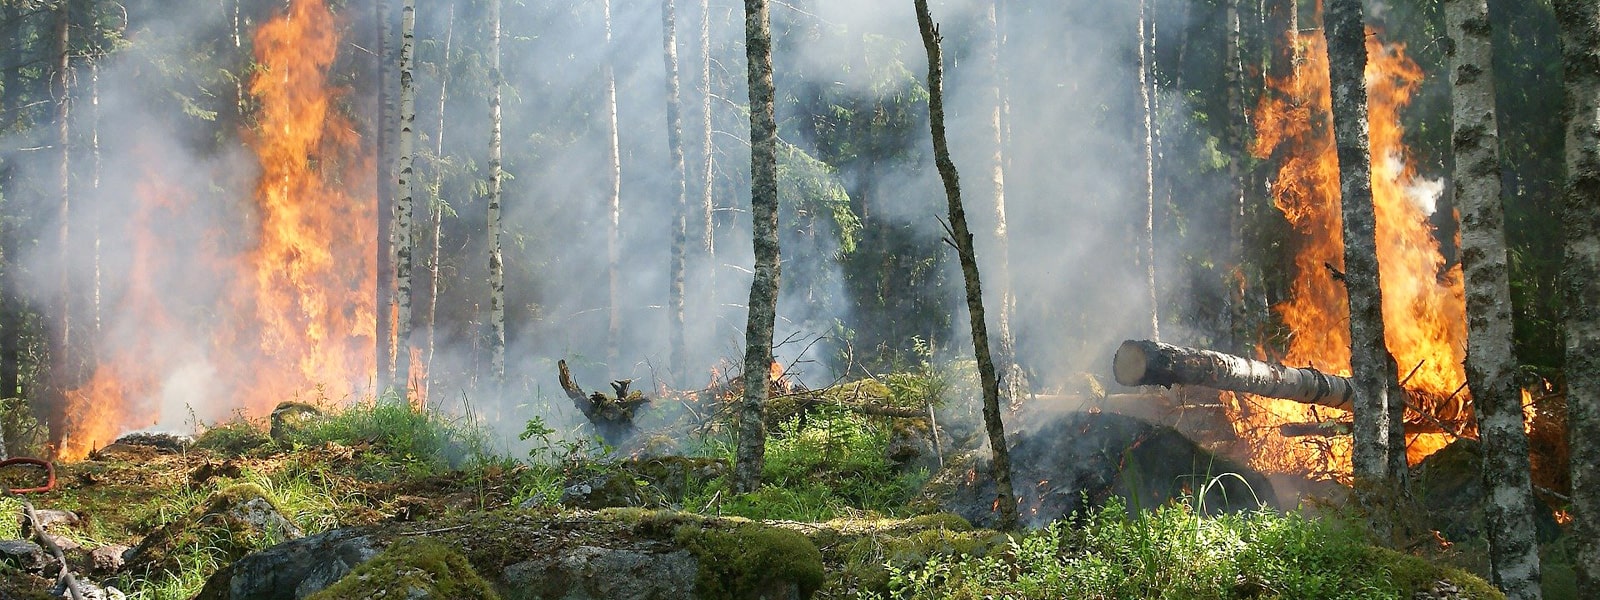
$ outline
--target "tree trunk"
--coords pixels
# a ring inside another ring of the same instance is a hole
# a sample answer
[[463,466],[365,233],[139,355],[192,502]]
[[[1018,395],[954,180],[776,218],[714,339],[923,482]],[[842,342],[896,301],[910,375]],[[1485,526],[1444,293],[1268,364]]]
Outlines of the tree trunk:
[[1489,500],[1484,505],[1492,578],[1511,600],[1540,598],[1540,565],[1532,509],[1529,451],[1519,387],[1515,379],[1517,364],[1512,345],[1513,336],[1494,93],[1488,0],[1446,0],[1444,7],[1453,50],[1449,52],[1452,89],[1455,205],[1461,217],[1461,259],[1465,277],[1468,334],[1465,370],[1484,454],[1483,477]]
[[687,249],[687,229],[688,209],[686,192],[685,158],[683,145],[675,11],[673,0],[663,0],[662,8],[663,28],[663,54],[666,72],[667,98],[667,132],[672,173],[670,183],[673,195],[672,244],[669,271],[669,296],[668,309],[669,321],[670,371],[673,382],[680,385],[687,382],[687,347],[685,341],[685,309],[684,302]]
[[1008,402],[1015,403],[1021,389],[1021,369],[1017,367],[1015,340],[1012,328],[1015,304],[1009,265],[1009,243],[1005,191],[1005,136],[1003,116],[1006,94],[1002,72],[1003,66],[1000,57],[1003,37],[998,18],[999,0],[989,0],[984,6],[985,59],[989,81],[985,92],[985,134],[992,149],[987,165],[994,218],[994,245],[995,257],[992,262],[998,290],[999,308],[996,322],[998,338],[997,364],[1004,372],[1005,396]]
[[436,131],[434,162],[434,197],[430,206],[430,216],[432,229],[430,255],[428,262],[429,279],[428,302],[424,318],[425,338],[422,363],[425,371],[429,376],[419,394],[423,399],[428,397],[433,371],[433,361],[436,345],[436,321],[440,283],[440,273],[442,254],[442,223],[446,206],[443,196],[445,163],[443,153],[446,128],[446,104],[451,71],[449,67],[456,14],[456,5],[452,3],[450,7],[447,28],[440,65],[439,118]]
[[619,363],[621,326],[620,301],[620,212],[621,171],[616,88],[613,64],[615,50],[613,46],[610,7],[610,0],[601,0],[604,22],[604,58],[602,62],[602,77],[604,88],[608,140],[607,169],[608,174],[606,240],[607,247],[608,301],[607,343],[606,352],[607,363],[614,366]]
[[702,151],[700,190],[701,202],[701,243],[708,271],[707,300],[715,304],[715,283],[714,188],[715,148],[713,144],[713,100],[711,70],[711,9],[710,0],[702,0],[700,6],[699,38],[700,58],[700,91],[702,95],[701,134],[700,144]]
[[918,22],[928,59],[928,78],[930,125],[936,162],[947,196],[949,222],[964,276],[970,325],[983,394],[983,413],[991,451],[993,475],[996,481],[997,505],[1000,514],[999,527],[1003,530],[1013,529],[1017,523],[1017,508],[1012,485],[1008,451],[1000,412],[998,384],[995,367],[990,350],[976,254],[961,198],[958,173],[950,157],[944,122],[942,53],[941,49],[942,39],[931,16],[927,0],[915,0]]
[[52,84],[53,99],[56,104],[59,193],[57,242],[57,257],[59,261],[57,318],[50,351],[51,369],[50,400],[45,402],[46,419],[50,426],[52,444],[58,446],[65,433],[65,394],[76,382],[71,331],[73,321],[72,317],[71,286],[68,276],[70,260],[71,138],[71,106],[70,89],[72,9],[74,1],[61,1],[57,9],[54,36]]
[[1564,279],[1568,421],[1571,450],[1572,504],[1575,515],[1573,536],[1578,546],[1576,567],[1580,589],[1594,590],[1600,583],[1600,301],[1600,216],[1600,142],[1600,3],[1595,0],[1556,0],[1555,6],[1563,50],[1566,105],[1566,156],[1567,178],[1564,193],[1566,235]]
[[377,236],[375,311],[376,320],[375,335],[376,391],[381,394],[390,388],[394,380],[393,311],[394,296],[393,259],[393,165],[392,134],[387,130],[396,120],[396,110],[390,86],[394,80],[391,72],[390,47],[391,0],[374,0],[377,29],[376,53],[378,62],[377,77],[379,114],[374,129],[377,159],[376,178],[377,204],[376,208]]
[[[1392,485],[1403,473],[1392,472],[1391,452],[1403,453],[1403,448],[1390,448],[1390,428],[1399,426],[1400,419],[1393,414],[1404,407],[1398,399],[1388,399],[1397,372],[1385,346],[1376,247],[1374,202],[1372,197],[1364,68],[1366,64],[1365,34],[1361,0],[1329,0],[1325,12],[1325,31],[1329,58],[1333,121],[1340,177],[1345,250],[1345,282],[1350,308],[1352,378],[1356,385],[1352,463],[1355,477],[1372,485]],[[1379,523],[1380,538],[1387,538],[1387,528]]]
[[[19,280],[16,276],[19,262],[18,232],[15,224],[0,221],[0,256],[4,262],[0,267],[0,400],[27,397],[21,389],[20,360],[23,345],[24,307],[19,290]],[[0,127],[9,132],[21,118],[15,108],[20,102],[18,69],[2,68],[0,74],[0,114],[10,115],[10,119],[0,122]],[[21,12],[17,2],[0,3],[0,12],[10,33],[7,46],[9,56],[22,57],[26,38],[20,24]],[[8,163],[0,167],[0,194],[14,194],[14,166]],[[0,437],[14,440],[13,432],[0,430]],[[4,454],[5,445],[0,439],[0,454]]]
[[1151,69],[1152,58],[1147,40],[1147,29],[1152,22],[1147,5],[1150,0],[1138,0],[1138,74],[1139,94],[1143,115],[1143,128],[1142,132],[1144,213],[1140,240],[1139,259],[1143,264],[1147,290],[1148,313],[1151,327],[1150,334],[1152,339],[1159,340],[1159,310],[1154,253],[1155,192],[1154,187],[1154,132],[1153,79]]
[[396,356],[395,383],[398,387],[399,400],[407,403],[411,386],[413,289],[412,282],[414,247],[413,234],[414,200],[414,159],[416,136],[415,131],[414,46],[415,0],[402,0],[401,17],[401,41],[399,61],[400,95],[397,183],[399,195],[395,213],[396,283],[397,308],[395,352]]
[[489,158],[489,191],[487,222],[489,242],[490,327],[489,346],[491,369],[491,384],[497,391],[503,389],[506,379],[506,336],[503,259],[501,239],[502,146],[501,117],[502,89],[505,83],[500,69],[502,28],[501,23],[502,0],[491,0],[492,31],[491,36],[491,81],[490,110],[491,126]]
[[[1242,0],[1227,0],[1224,16],[1228,33],[1225,39],[1224,58],[1224,72],[1227,113],[1223,130],[1224,151],[1228,157],[1228,205],[1229,244],[1225,261],[1230,265],[1236,280],[1243,280],[1239,276],[1243,273],[1246,205],[1246,177],[1249,153],[1246,142],[1249,121],[1245,103],[1243,48],[1243,30],[1240,6]],[[1228,311],[1230,322],[1224,340],[1228,351],[1243,351],[1242,335],[1246,332],[1243,293],[1229,298]],[[1229,286],[1236,290],[1243,286]]]
[[767,0],[745,0],[747,69],[749,96],[752,158],[751,165],[754,271],[749,297],[744,360],[744,395],[739,416],[738,440],[733,490],[740,493],[753,492],[759,487],[764,458],[765,429],[764,422],[765,407],[770,391],[769,379],[776,308],[780,277],[780,253],[778,231],[777,142],[769,12]]
[[1115,353],[1113,367],[1116,382],[1125,386],[1172,385],[1194,385],[1331,407],[1349,411],[1356,391],[1350,378],[1325,373],[1309,368],[1295,368],[1253,360],[1219,352],[1175,346],[1148,340],[1126,340]]

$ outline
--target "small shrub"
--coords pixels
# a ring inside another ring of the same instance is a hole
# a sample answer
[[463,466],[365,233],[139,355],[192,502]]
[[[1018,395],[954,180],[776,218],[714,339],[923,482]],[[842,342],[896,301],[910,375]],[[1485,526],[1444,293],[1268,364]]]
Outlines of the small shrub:
[[286,437],[290,443],[303,446],[319,446],[332,442],[349,446],[366,444],[387,460],[388,466],[401,466],[413,471],[413,475],[423,475],[461,466],[473,460],[483,460],[490,455],[488,436],[470,421],[427,410],[415,410],[408,404],[390,399],[381,399],[355,403],[328,418],[311,422]]

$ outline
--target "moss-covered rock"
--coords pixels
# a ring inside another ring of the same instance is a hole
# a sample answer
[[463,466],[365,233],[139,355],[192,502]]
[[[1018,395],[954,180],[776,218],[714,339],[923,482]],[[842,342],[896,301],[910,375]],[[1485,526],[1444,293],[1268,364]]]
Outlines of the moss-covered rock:
[[439,542],[425,538],[405,538],[396,542],[332,586],[309,596],[306,600],[354,600],[383,597],[404,598],[413,600],[434,599],[463,600],[500,600],[499,596],[473,568],[461,554]]
[[822,585],[824,577],[821,553],[811,541],[799,533],[756,523],[742,523],[729,528],[711,528],[686,525],[678,527],[675,538],[700,560],[695,597],[707,600],[717,600],[810,598]]
[[220,563],[232,562],[251,552],[303,536],[302,530],[282,515],[281,511],[260,486],[253,484],[237,484],[219,490],[184,517],[164,525],[141,541],[128,556],[125,568],[130,574],[157,577],[180,572],[184,558],[204,553]]

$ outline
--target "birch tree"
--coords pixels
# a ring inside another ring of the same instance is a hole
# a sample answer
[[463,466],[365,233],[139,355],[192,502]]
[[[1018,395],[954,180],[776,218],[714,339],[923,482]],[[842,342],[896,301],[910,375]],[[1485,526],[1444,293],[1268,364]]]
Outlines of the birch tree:
[[991,467],[996,486],[999,529],[1006,530],[1014,528],[1017,522],[1017,508],[1012,485],[1008,450],[1000,411],[998,381],[991,353],[974,242],[968,225],[962,200],[958,173],[950,156],[944,121],[943,91],[942,42],[937,25],[933,22],[927,0],[915,0],[919,28],[928,59],[928,79],[930,126],[937,167],[946,192],[950,234],[957,249],[964,279],[970,326],[983,395],[983,414],[992,455]]
[[[699,186],[700,208],[701,244],[710,277],[707,287],[709,296],[714,295],[715,287],[714,184],[715,150],[713,143],[713,99],[711,69],[711,9],[710,0],[701,0],[699,20],[699,47],[700,51],[699,82],[702,104],[700,131],[701,162]],[[714,304],[716,298],[710,297],[710,301]]]
[[[436,344],[438,303],[442,254],[443,218],[448,205],[443,197],[445,164],[444,155],[448,91],[451,78],[449,66],[456,15],[456,3],[451,3],[444,42],[438,70],[440,85],[438,105],[438,119],[433,160],[434,174],[433,188],[434,196],[430,205],[431,233],[430,257],[427,263],[429,274],[428,303],[424,318],[425,337],[422,364],[431,377]],[[427,380],[419,394],[424,398],[428,397]]]
[[502,0],[491,0],[491,71],[490,116],[491,124],[489,158],[489,176],[487,218],[489,253],[490,319],[490,339],[491,381],[496,389],[502,389],[506,379],[505,356],[506,337],[503,258],[501,243],[501,199],[503,172],[502,167],[502,90],[504,82],[501,70],[501,47],[502,27],[501,20]]
[[663,58],[666,70],[667,104],[667,135],[672,173],[670,183],[673,196],[672,243],[669,270],[669,297],[668,308],[669,322],[670,370],[673,380],[679,384],[687,382],[687,347],[685,341],[684,293],[687,250],[687,229],[688,209],[686,191],[685,161],[682,134],[679,70],[676,31],[676,20],[673,0],[662,0],[663,34]]
[[[1352,463],[1355,477],[1370,492],[1373,486],[1387,486],[1403,474],[1391,472],[1390,452],[1404,452],[1403,448],[1390,448],[1390,429],[1401,426],[1398,410],[1403,407],[1399,398],[1389,400],[1396,372],[1385,345],[1381,295],[1376,250],[1375,215],[1371,184],[1366,92],[1364,71],[1367,60],[1361,0],[1331,0],[1326,5],[1324,30],[1329,58],[1333,124],[1340,179],[1345,261],[1344,277],[1350,310],[1352,376],[1357,388],[1354,415]],[[1378,495],[1368,493],[1369,508],[1377,509]],[[1379,537],[1387,537],[1387,526],[1378,519]]]
[[375,311],[375,336],[376,388],[379,394],[391,388],[394,376],[394,353],[392,324],[394,295],[393,215],[394,183],[392,167],[394,163],[393,138],[388,129],[397,119],[397,108],[390,86],[394,81],[390,59],[392,44],[390,27],[391,19],[391,0],[373,0],[377,25],[377,40],[375,47],[378,65],[377,76],[379,115],[374,131],[377,158],[376,179],[377,208],[376,212],[377,236]]
[[1454,202],[1461,215],[1461,260],[1465,276],[1468,335],[1465,369],[1483,450],[1483,477],[1488,500],[1484,506],[1493,581],[1513,600],[1540,598],[1540,566],[1533,518],[1528,445],[1515,370],[1511,306],[1500,177],[1499,141],[1494,93],[1488,0],[1445,0],[1447,30],[1453,41],[1449,55],[1452,89],[1454,172]]
[[770,366],[773,360],[772,345],[780,276],[780,254],[778,229],[777,144],[769,7],[767,0],[745,0],[745,31],[750,112],[752,237],[755,262],[747,309],[743,382],[745,389],[738,416],[738,438],[733,482],[736,493],[748,493],[758,489],[764,460],[765,427],[764,422],[765,406],[770,393]]
[[1003,117],[1006,94],[1002,72],[1001,54],[1003,34],[999,21],[999,0],[990,0],[984,4],[983,49],[989,80],[984,91],[985,133],[991,149],[986,166],[994,216],[994,265],[999,299],[999,308],[996,322],[999,344],[998,361],[1005,374],[1006,397],[1014,404],[1021,388],[1021,370],[1016,363],[1015,337],[1011,328],[1016,305],[1009,265],[1010,254],[1005,191],[1006,144]]
[[1572,534],[1577,546],[1578,589],[1596,590],[1600,583],[1600,200],[1600,91],[1600,3],[1595,0],[1555,0],[1555,8],[1562,46],[1566,110],[1565,148],[1567,175],[1564,195],[1566,234],[1564,284],[1566,346],[1565,350],[1574,529]]
[[1154,220],[1156,208],[1154,181],[1154,113],[1151,65],[1152,59],[1147,39],[1147,28],[1151,27],[1152,20],[1148,8],[1149,0],[1138,0],[1138,82],[1143,121],[1142,125],[1143,179],[1144,208],[1140,234],[1139,260],[1143,263],[1150,323],[1150,339],[1159,341],[1159,309],[1154,251]]
[[607,192],[606,246],[607,250],[608,304],[607,340],[606,355],[608,364],[617,366],[619,360],[621,327],[620,300],[620,214],[621,170],[616,87],[613,64],[614,58],[610,4],[610,0],[601,0],[604,28],[604,58],[602,64],[602,84],[604,88],[604,106],[608,140],[607,161],[608,187]]
[[397,181],[399,195],[395,212],[396,284],[397,308],[395,352],[396,356],[395,379],[401,402],[409,397],[411,353],[412,312],[413,230],[415,129],[414,48],[415,0],[402,0],[399,67],[400,88]]

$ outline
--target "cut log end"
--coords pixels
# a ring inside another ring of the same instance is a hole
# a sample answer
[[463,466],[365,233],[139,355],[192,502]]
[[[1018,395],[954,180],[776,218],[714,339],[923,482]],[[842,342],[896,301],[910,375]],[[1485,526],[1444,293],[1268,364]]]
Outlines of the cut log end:
[[1119,384],[1131,387],[1145,385],[1144,380],[1148,370],[1149,358],[1145,349],[1138,340],[1128,340],[1123,342],[1114,355],[1113,365],[1114,377]]

